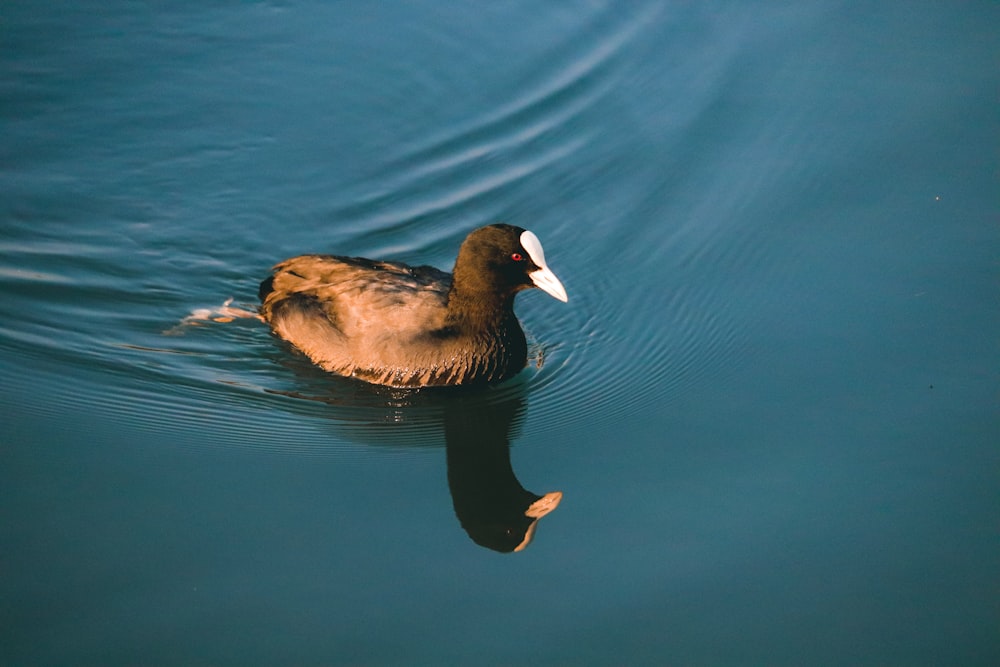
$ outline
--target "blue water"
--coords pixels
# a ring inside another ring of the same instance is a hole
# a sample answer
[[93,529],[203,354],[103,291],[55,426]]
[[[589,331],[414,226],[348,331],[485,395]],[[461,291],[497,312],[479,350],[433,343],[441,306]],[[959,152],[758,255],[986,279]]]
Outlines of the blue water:
[[[1000,662],[1000,169],[1000,5],[889,2],[869,7],[821,0],[795,3],[407,3],[6,3],[0,18],[0,665],[767,664],[991,665]],[[564,305],[536,291],[519,296],[517,309],[532,342],[532,365],[510,383],[476,395],[378,389],[327,376],[253,320],[184,320],[194,311],[256,307],[256,285],[280,259],[306,252],[334,252],[449,267],[469,230],[499,220],[533,229],[571,299]],[[557,491],[564,495],[522,551],[504,554],[487,536],[489,521],[509,521],[523,498]]]

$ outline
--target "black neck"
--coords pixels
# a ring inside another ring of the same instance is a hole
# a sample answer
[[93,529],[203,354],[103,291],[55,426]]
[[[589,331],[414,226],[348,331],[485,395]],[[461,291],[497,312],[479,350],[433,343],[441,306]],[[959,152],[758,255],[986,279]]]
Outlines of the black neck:
[[516,291],[505,286],[488,271],[476,270],[472,267],[465,267],[458,263],[455,268],[453,285],[449,294],[448,307],[448,325],[478,332],[495,332],[502,328],[514,318],[513,304]]

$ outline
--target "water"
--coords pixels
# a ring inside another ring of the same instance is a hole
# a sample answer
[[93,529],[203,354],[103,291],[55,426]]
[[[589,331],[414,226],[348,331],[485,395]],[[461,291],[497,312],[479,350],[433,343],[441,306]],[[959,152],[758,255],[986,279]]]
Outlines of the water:
[[[0,663],[9,664],[994,664],[1000,659],[998,525],[1000,194],[997,181],[998,10],[996,5],[687,3],[350,6],[343,3],[14,3],[0,20],[0,249],[1,489]],[[533,344],[533,366],[506,385],[473,395],[376,389],[328,377],[249,319],[176,327],[194,309],[255,306],[256,285],[275,261],[304,252],[355,254],[449,267],[467,231],[498,219],[534,230],[571,297],[568,305],[531,292],[516,306]],[[517,554],[488,536],[491,522],[508,526],[523,502],[559,490],[564,496]]]

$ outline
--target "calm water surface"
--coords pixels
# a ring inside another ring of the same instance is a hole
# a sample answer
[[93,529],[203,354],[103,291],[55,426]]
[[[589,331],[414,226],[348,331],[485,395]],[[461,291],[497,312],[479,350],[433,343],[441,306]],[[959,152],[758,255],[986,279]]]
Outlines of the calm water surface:
[[[12,665],[669,664],[997,664],[1000,660],[1000,341],[999,10],[995,3],[700,3],[408,4],[390,7],[351,3],[14,3],[0,11],[0,495],[0,663]],[[520,295],[517,308],[532,342],[532,365],[506,385],[475,393],[378,389],[327,376],[251,319],[184,321],[194,311],[255,307],[256,285],[275,261],[308,251],[383,257],[449,268],[467,231],[499,219],[535,230],[571,298],[565,305],[536,292]],[[524,508],[552,491],[564,494],[556,509],[534,523]]]

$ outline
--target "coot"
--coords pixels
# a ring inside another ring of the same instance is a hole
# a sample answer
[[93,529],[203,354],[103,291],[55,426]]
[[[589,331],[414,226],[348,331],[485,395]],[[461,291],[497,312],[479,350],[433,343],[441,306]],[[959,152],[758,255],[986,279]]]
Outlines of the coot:
[[537,287],[565,303],[567,296],[561,283],[546,265],[541,244],[533,232],[507,224],[494,224],[472,231],[461,245],[452,275],[429,266],[412,267],[402,263],[329,255],[302,255],[275,265],[272,276],[260,283],[261,315],[279,337],[287,340],[325,370],[378,384],[403,387],[481,384],[505,380],[526,366],[527,349],[525,335],[513,311],[514,295],[523,289]]

